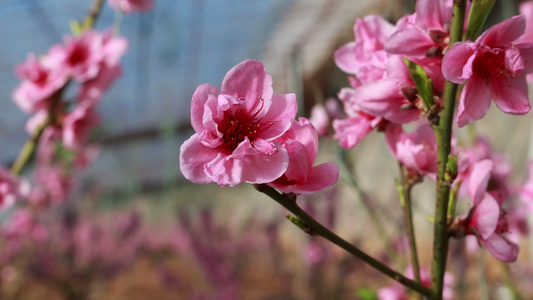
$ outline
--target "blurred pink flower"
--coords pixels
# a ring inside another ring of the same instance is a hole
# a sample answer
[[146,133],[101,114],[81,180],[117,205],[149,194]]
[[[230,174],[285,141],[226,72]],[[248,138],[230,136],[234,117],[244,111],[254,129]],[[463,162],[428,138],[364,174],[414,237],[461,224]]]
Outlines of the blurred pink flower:
[[118,77],[122,74],[122,70],[118,60],[125,54],[128,48],[128,40],[122,37],[112,37],[112,30],[107,30],[102,33],[103,37],[102,44],[102,51],[103,55],[98,74],[94,78],[83,83],[78,98],[78,102],[89,101],[94,104],[98,103],[103,95],[109,88],[117,77]]
[[335,52],[334,56],[335,62],[340,69],[347,73],[355,75],[360,82],[368,82],[383,78],[385,71],[385,63],[387,55],[384,49],[385,42],[394,31],[394,26],[378,15],[370,15],[361,19],[357,19],[353,28],[356,39],[355,42],[350,42],[344,45]]
[[124,13],[128,14],[140,12],[145,12],[151,10],[154,4],[154,0],[109,0],[109,2],[110,6],[114,9],[118,9]]
[[526,26],[524,35],[523,35],[516,41],[518,42],[525,43],[529,43],[533,42],[533,1],[525,1],[520,4],[519,8],[520,14],[525,16],[526,22]]
[[487,112],[490,106],[492,98],[496,104],[503,112],[513,114],[526,114],[530,108],[526,78],[526,74],[533,71],[530,62],[533,58],[533,44],[516,44],[517,40],[524,34],[525,26],[525,19],[524,15],[518,15],[495,25],[482,34],[475,42],[461,42],[454,45],[447,51],[443,59],[442,66],[444,77],[453,82],[460,84],[466,82],[460,98],[457,119],[460,128],[483,117]]
[[[381,288],[377,291],[377,299],[382,300],[406,300],[411,299],[408,289],[396,282],[389,286]],[[443,299],[453,299],[454,295],[453,285],[454,283],[454,278],[452,274],[445,272],[444,278]],[[427,287],[431,287],[431,274],[425,268],[421,268],[419,273],[421,282],[421,284]],[[414,273],[413,269],[410,265],[404,273],[407,278],[414,279]]]
[[325,106],[317,103],[313,106],[311,110],[309,119],[310,123],[314,126],[316,130],[318,135],[321,136],[327,135],[330,122],[330,119],[327,111]]
[[339,99],[343,102],[345,111],[348,116],[344,119],[337,119],[333,120],[332,125],[335,131],[334,138],[339,141],[339,145],[344,148],[349,149],[354,147],[375,128],[379,126],[384,121],[382,117],[376,117],[361,110],[354,98],[355,89],[349,88],[343,88],[339,93]]
[[94,30],[88,30],[78,37],[66,36],[64,44],[56,44],[49,49],[48,53],[43,62],[46,66],[57,68],[62,72],[79,82],[83,82],[95,78],[100,69],[100,64],[104,57],[103,44],[104,37],[101,33]]
[[93,106],[90,103],[86,102],[78,105],[73,111],[66,115],[63,121],[63,143],[66,148],[74,149],[83,147],[86,145],[90,129],[91,129],[100,123],[100,119]]
[[11,174],[9,170],[5,168],[0,166],[0,211],[5,209],[9,207],[14,203],[17,198],[28,196],[30,188],[29,183]]
[[398,160],[408,168],[436,180],[437,163],[436,146],[435,136],[433,130],[428,123],[421,123],[414,132],[410,133],[404,132],[401,125],[389,125],[386,130],[386,139],[389,150]]
[[18,87],[13,91],[13,98],[16,104],[26,113],[32,113],[42,109],[47,110],[51,104],[50,97],[66,83],[67,78],[63,72],[50,66],[46,66],[33,54],[28,54],[27,60],[23,63],[17,66],[16,71],[17,75],[22,81]]
[[316,131],[310,122],[304,118],[300,118],[299,121],[293,120],[291,126],[288,131],[277,140],[288,153],[289,157],[289,164],[285,173],[279,178],[267,184],[276,188],[284,193],[309,194],[322,190],[334,184],[338,180],[339,172],[339,167],[333,163],[325,163],[317,166],[313,166],[318,150],[318,136]]
[[274,140],[283,134],[290,126],[291,119],[295,117],[297,106],[294,94],[273,94],[271,77],[260,62],[249,59],[238,64],[227,73],[222,83],[221,90],[209,84],[200,85],[193,94],[191,108],[191,122],[196,133],[181,145],[180,152],[180,169],[184,176],[192,182],[203,184],[216,183],[222,186],[234,186],[242,182],[255,183],[268,183],[280,177],[287,169],[289,162],[289,157],[286,150]]
[[519,192],[519,196],[521,201],[525,206],[528,212],[528,213],[533,215],[533,161],[530,161],[528,170],[529,172],[527,181],[520,187]]
[[501,209],[500,204],[487,192],[491,171],[493,164],[491,160],[482,160],[473,166],[470,182],[468,187],[470,196],[473,202],[473,206],[467,216],[459,217],[458,223],[465,227],[465,234],[473,234],[477,237],[479,242],[483,244],[496,259],[506,262],[512,262],[516,261],[519,249],[517,245],[512,242],[504,235],[508,233],[508,226],[505,217],[505,212]]
[[452,4],[453,0],[418,0],[416,6],[416,10],[414,15],[405,17],[400,22],[398,30],[385,42],[385,48],[388,53],[393,54],[401,55],[420,64],[435,63],[439,63],[441,57],[444,49],[448,46],[449,40],[449,28],[451,20]]

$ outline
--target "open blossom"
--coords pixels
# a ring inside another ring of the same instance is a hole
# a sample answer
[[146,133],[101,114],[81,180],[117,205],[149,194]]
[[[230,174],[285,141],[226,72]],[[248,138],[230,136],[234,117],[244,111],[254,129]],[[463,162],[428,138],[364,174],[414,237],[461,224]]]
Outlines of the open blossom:
[[109,2],[110,6],[114,8],[114,9],[118,9],[127,14],[141,12],[145,12],[151,10],[153,6],[154,2],[154,0],[110,0]]
[[385,71],[385,63],[387,55],[384,49],[385,42],[394,30],[394,26],[378,15],[370,15],[361,19],[357,19],[353,28],[356,39],[354,42],[350,42],[344,45],[335,52],[334,56],[335,62],[340,69],[347,73],[355,75],[360,82],[368,82],[382,78]]
[[26,113],[32,113],[44,109],[48,109],[51,104],[50,97],[66,83],[67,79],[65,74],[56,69],[46,66],[33,54],[29,54],[26,61],[18,66],[17,65],[16,71],[17,75],[22,81],[18,87],[13,91],[13,98],[16,104]]
[[99,71],[101,62],[104,56],[103,47],[103,36],[100,32],[93,30],[85,31],[80,37],[75,37],[67,36],[65,39],[65,44],[57,44],[51,47],[46,56],[44,62],[48,66],[53,66],[59,68],[65,74],[73,78],[77,81],[82,82],[95,78]]
[[398,30],[390,37],[385,44],[385,48],[388,53],[402,55],[418,63],[431,62],[437,62],[442,55],[444,49],[448,46],[449,38],[449,31],[453,0],[418,0],[416,6],[416,11],[414,15],[406,17],[400,21]]
[[508,232],[508,225],[505,216],[505,212],[501,207],[501,205],[487,190],[493,165],[492,161],[488,160],[482,160],[474,165],[468,187],[470,196],[473,202],[473,206],[468,214],[457,219],[453,227],[459,228],[465,234],[471,234],[475,235],[480,243],[484,245],[495,258],[505,262],[512,262],[516,261],[519,249],[517,245],[510,241],[506,236]]
[[93,106],[86,102],[78,105],[73,111],[66,115],[63,121],[63,143],[66,148],[79,148],[84,146],[87,141],[90,130],[91,129],[100,123],[100,119]]
[[339,172],[339,167],[333,163],[325,163],[317,166],[313,166],[318,150],[318,136],[316,131],[312,124],[305,118],[300,118],[299,121],[293,120],[290,129],[282,136],[276,140],[287,150],[289,157],[289,164],[285,173],[279,178],[268,184],[276,188],[284,193],[307,194],[313,193],[324,189],[332,185],[338,180]]
[[255,183],[265,183],[273,181],[285,173],[289,164],[289,157],[287,152],[275,139],[281,136],[290,126],[296,114],[297,106],[294,94],[273,94],[272,79],[261,62],[249,59],[238,64],[227,73],[222,83],[221,90],[209,84],[200,85],[193,94],[191,108],[191,122],[196,133],[180,146],[180,169],[184,176],[192,182],[203,184],[216,183],[222,186],[228,185],[234,186],[242,182]]
[[111,29],[102,33],[102,58],[99,64],[99,70],[95,78],[84,82],[81,87],[78,97],[78,102],[87,101],[97,104],[103,95],[109,88],[116,78],[122,74],[122,70],[118,60],[125,54],[128,48],[128,40],[122,37],[113,37]]
[[433,179],[436,179],[437,163],[437,156],[435,136],[433,130],[428,123],[423,123],[418,126],[414,132],[408,133],[403,131],[401,125],[391,125],[386,128],[386,138],[388,147],[392,154],[403,164],[408,168],[417,172],[422,175],[425,175]]
[[442,66],[443,76],[454,83],[463,84],[466,80],[459,102],[457,120],[459,128],[483,117],[487,112],[491,103],[491,98],[503,112],[513,114],[523,114],[528,112],[530,108],[526,78],[526,74],[531,72],[531,62],[533,58],[532,44],[516,44],[517,40],[524,34],[525,26],[525,17],[521,15],[506,20],[492,27],[485,32],[474,42],[462,42],[454,44],[446,53],[443,59]]

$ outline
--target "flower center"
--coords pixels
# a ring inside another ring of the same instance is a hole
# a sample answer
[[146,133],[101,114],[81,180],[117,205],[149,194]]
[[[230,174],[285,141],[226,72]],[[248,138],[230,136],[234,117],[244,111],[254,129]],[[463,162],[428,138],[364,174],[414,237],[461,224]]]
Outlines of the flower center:
[[505,63],[504,52],[496,53],[485,51],[474,60],[473,65],[473,72],[479,76],[484,80],[487,85],[490,85],[493,80],[506,81],[507,77],[514,75],[505,67]]
[[262,123],[257,117],[264,107],[264,99],[260,98],[258,101],[259,107],[251,110],[253,113],[252,115],[244,109],[240,108],[233,111],[228,109],[224,113],[224,121],[219,126],[219,130],[223,135],[222,140],[223,146],[231,152],[236,149],[239,144],[244,141],[246,136],[251,141],[253,147],[253,139],[261,132],[269,128],[273,125],[273,122]]
[[89,55],[89,52],[86,46],[80,44],[76,44],[70,55],[68,59],[68,64],[72,66],[74,66],[83,62],[86,61]]

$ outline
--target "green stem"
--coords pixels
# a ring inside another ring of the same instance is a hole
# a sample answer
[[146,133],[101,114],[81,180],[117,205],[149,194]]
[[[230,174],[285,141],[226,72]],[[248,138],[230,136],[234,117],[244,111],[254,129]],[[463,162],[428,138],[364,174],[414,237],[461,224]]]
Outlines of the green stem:
[[295,197],[280,193],[274,189],[264,184],[255,184],[254,188],[270,197],[296,216],[308,227],[304,229],[307,233],[318,235],[340,247],[351,254],[364,261],[377,270],[402,284],[407,287],[423,295],[428,297],[432,295],[432,290],[415,281],[414,281],[391,269],[387,266],[338,236],[322,225],[298,206]]
[[[433,298],[438,299],[442,299],[444,275],[446,268],[446,263],[448,251],[448,241],[447,222],[448,204],[450,188],[450,183],[445,181],[446,165],[451,149],[451,142],[452,126],[457,90],[457,85],[449,81],[446,81],[443,99],[443,109],[441,113],[438,126],[434,127],[437,146],[437,194],[435,214],[432,272],[432,288],[434,293]],[[465,15],[466,0],[454,0],[452,15],[452,20],[450,34],[450,46],[462,39],[463,27]]]
[[404,213],[405,227],[407,235],[409,239],[411,259],[411,262],[416,281],[421,283],[418,255],[416,244],[415,232],[414,231],[412,211],[411,198],[411,193],[412,185],[408,181],[408,176],[406,167],[403,164],[399,163],[401,181],[397,184],[398,192],[400,198],[400,202],[402,206]]
[[517,300],[518,299],[522,299],[522,298],[515,284],[515,280],[513,280],[513,277],[510,268],[509,264],[502,262],[502,266],[504,269],[504,280],[505,284],[507,287],[511,292],[513,296],[513,299]]

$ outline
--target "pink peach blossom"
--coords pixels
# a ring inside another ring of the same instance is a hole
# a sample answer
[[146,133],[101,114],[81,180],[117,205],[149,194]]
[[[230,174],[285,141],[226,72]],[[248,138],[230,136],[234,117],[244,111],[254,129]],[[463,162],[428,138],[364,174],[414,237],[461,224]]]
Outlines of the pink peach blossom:
[[281,137],[276,140],[287,150],[289,157],[289,164],[285,173],[279,178],[268,184],[269,185],[276,188],[284,193],[308,194],[320,191],[332,185],[338,180],[339,172],[339,167],[332,163],[325,163],[317,166],[313,166],[318,150],[318,136],[316,131],[312,124],[305,118],[300,118],[299,121],[292,120],[290,129],[284,133]]
[[491,103],[491,98],[503,112],[511,114],[526,114],[530,108],[526,78],[526,74],[532,71],[530,62],[533,58],[533,44],[516,44],[517,40],[524,34],[525,26],[525,18],[522,14],[506,20],[492,27],[485,32],[474,42],[461,42],[454,45],[446,52],[442,64],[442,70],[445,78],[455,83],[461,84],[466,82],[459,100],[459,106],[457,116],[458,126],[462,127],[483,117],[487,112]]
[[370,82],[382,78],[385,71],[385,63],[387,55],[384,49],[385,40],[394,32],[394,26],[378,15],[370,15],[361,19],[357,19],[354,25],[355,42],[351,42],[344,45],[335,52],[334,56],[335,62],[340,69],[347,73],[355,75],[360,82]]
[[420,64],[435,63],[439,63],[444,50],[448,45],[449,39],[449,28],[451,20],[452,4],[453,0],[420,0],[417,1],[415,14],[410,18],[406,18],[399,27],[397,31],[386,41],[385,48],[388,53],[393,54],[401,55]]
[[97,74],[94,78],[83,83],[78,96],[78,102],[89,101],[94,104],[98,103],[104,94],[110,87],[116,78],[122,75],[122,69],[119,63],[120,58],[125,54],[128,48],[128,41],[122,37],[112,37],[112,30],[107,30],[102,33],[102,59],[99,64],[99,70]]
[[154,4],[154,0],[110,0],[109,3],[112,8],[117,9],[123,12],[124,13],[128,14],[140,12],[145,12],[151,10]]
[[297,106],[294,94],[273,94],[271,77],[260,62],[249,59],[238,64],[227,73],[222,83],[221,90],[209,84],[200,85],[193,94],[191,108],[191,122],[196,133],[181,145],[180,152],[180,169],[184,176],[192,182],[203,184],[216,183],[222,186],[234,186],[242,182],[255,183],[265,183],[273,181],[285,173],[289,164],[289,157],[287,152],[275,139],[282,135],[290,126],[291,119],[295,117]]
[[348,116],[344,119],[337,119],[333,120],[332,125],[335,131],[334,138],[339,141],[339,145],[344,148],[349,149],[354,147],[375,128],[385,122],[382,117],[376,117],[365,112],[359,107],[355,98],[354,99],[355,89],[351,88],[343,88],[339,93],[339,98],[343,103],[345,112]]
[[73,149],[82,147],[86,144],[90,130],[100,123],[100,119],[93,106],[86,102],[80,104],[71,112],[65,116],[63,123],[63,143],[65,147]]
[[49,109],[51,102],[51,96],[57,91],[66,83],[67,79],[64,73],[59,70],[52,67],[45,66],[34,54],[28,54],[27,61],[16,67],[16,72],[18,76],[22,81],[18,87],[13,91],[13,98],[16,104],[26,113],[32,113],[41,110]]
[[425,175],[433,179],[436,179],[437,163],[437,156],[435,136],[433,130],[428,123],[422,123],[411,133],[404,132],[400,125],[391,125],[386,128],[386,138],[388,147],[391,153],[403,164],[408,168],[417,172],[422,175]]
[[57,68],[62,72],[73,78],[80,83],[95,78],[100,69],[100,64],[104,57],[103,44],[104,38],[102,34],[94,30],[84,32],[80,37],[75,37],[67,36],[65,39],[65,44],[57,44],[51,47],[47,54],[43,62],[46,66]]
[[478,239],[496,259],[506,262],[512,262],[516,261],[519,249],[517,245],[510,241],[506,236],[508,232],[508,225],[505,216],[505,212],[500,208],[501,204],[487,192],[491,171],[493,164],[491,160],[482,160],[474,165],[468,188],[470,196],[473,202],[473,206],[468,215],[459,218],[459,223],[465,227],[465,234],[474,234]]

